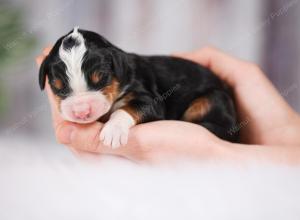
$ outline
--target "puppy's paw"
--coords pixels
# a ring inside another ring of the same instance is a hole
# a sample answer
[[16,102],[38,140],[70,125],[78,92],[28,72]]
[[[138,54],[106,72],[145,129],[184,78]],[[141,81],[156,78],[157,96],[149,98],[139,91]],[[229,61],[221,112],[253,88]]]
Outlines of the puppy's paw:
[[112,113],[108,122],[106,122],[100,133],[100,139],[103,143],[103,144],[107,146],[111,146],[113,148],[117,148],[121,146],[122,145],[126,145],[128,140],[129,128],[136,124],[134,120],[130,114],[123,110],[119,109]]
[[122,145],[126,145],[128,140],[129,128],[126,126],[121,125],[123,124],[112,123],[108,121],[104,126],[101,131],[100,134],[100,139],[103,143],[104,145],[109,146],[110,146],[114,149],[119,147]]

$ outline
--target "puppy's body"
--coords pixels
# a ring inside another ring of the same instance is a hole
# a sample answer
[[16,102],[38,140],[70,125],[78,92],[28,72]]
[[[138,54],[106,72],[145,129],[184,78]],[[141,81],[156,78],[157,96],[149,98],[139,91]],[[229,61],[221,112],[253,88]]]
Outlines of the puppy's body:
[[44,88],[46,73],[48,76],[50,85],[54,93],[58,97],[61,113],[66,120],[82,123],[87,123],[97,120],[103,120],[108,119],[101,132],[100,137],[106,145],[111,145],[115,147],[126,144],[129,128],[136,124],[163,119],[188,121],[202,125],[221,138],[231,141],[237,140],[237,134],[229,134],[230,129],[236,124],[236,116],[233,102],[229,91],[224,84],[212,73],[207,69],[193,62],[179,58],[164,56],[141,56],[125,52],[114,46],[98,34],[87,31],[74,29],[73,31],[59,39],[50,53],[43,63],[40,70],[40,87]]

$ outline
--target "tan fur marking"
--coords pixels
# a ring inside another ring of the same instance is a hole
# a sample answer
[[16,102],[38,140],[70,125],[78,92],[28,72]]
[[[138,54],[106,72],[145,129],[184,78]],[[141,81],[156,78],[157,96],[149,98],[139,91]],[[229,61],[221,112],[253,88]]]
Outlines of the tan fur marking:
[[129,93],[125,95],[124,98],[121,99],[125,102],[124,103],[128,104],[129,102],[135,98],[133,94],[134,93]]
[[98,84],[96,83],[100,82],[101,78],[101,76],[99,72],[95,72],[91,74],[90,77],[91,81],[95,84]]
[[110,85],[106,86],[102,91],[105,96],[112,102],[114,102],[117,98],[120,92],[119,89],[119,82],[115,79],[113,79]]
[[53,84],[54,87],[59,90],[63,88],[63,84],[61,80],[59,79],[54,79]]
[[124,106],[128,105],[130,101],[134,99],[134,95],[131,93],[127,93],[127,94],[122,97],[122,98],[117,100],[114,104],[113,107],[113,111],[114,111],[123,107]]
[[55,95],[54,96],[54,100],[56,104],[58,111],[61,112],[61,98],[59,96]]
[[182,120],[191,122],[195,120],[199,120],[203,117],[210,111],[211,107],[210,100],[204,97],[202,97],[194,100],[189,107],[184,113]]
[[125,111],[132,116],[136,124],[140,123],[141,119],[141,115],[137,112],[137,110],[133,108],[129,105],[127,105],[120,108],[121,109]]

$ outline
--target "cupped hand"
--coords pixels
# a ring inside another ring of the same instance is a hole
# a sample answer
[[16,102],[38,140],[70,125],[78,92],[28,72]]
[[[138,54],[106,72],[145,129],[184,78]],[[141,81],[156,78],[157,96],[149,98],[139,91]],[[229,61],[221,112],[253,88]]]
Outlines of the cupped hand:
[[299,131],[300,133],[300,119],[298,114],[290,107],[257,65],[234,58],[216,49],[208,47],[194,52],[175,54],[177,56],[194,61],[208,68],[212,71],[228,84],[233,90],[239,116],[240,123],[231,131],[235,132],[240,131],[241,137],[241,141],[248,144],[277,145],[281,145],[300,144]]
[[[135,126],[131,128],[127,145],[114,150],[103,145],[99,139],[99,133],[103,125],[102,123],[96,122],[87,125],[83,125],[65,121],[61,117],[56,104],[54,95],[46,81],[46,89],[50,103],[55,133],[58,141],[74,150],[94,153],[107,154],[111,154],[128,158],[137,161],[150,161],[163,160],[185,156],[200,158],[206,160],[214,160],[218,158],[231,157],[236,157],[234,152],[226,153],[229,148],[235,150],[241,154],[245,152],[247,156],[249,151],[257,148],[243,148],[246,146],[236,146],[221,140],[204,128],[198,125],[180,121],[162,121],[147,123]],[[300,130],[300,120],[298,115],[292,110],[257,66],[253,64],[233,58],[213,48],[206,48],[192,53],[177,54],[177,56],[197,62],[210,69],[229,85],[232,89],[234,94],[240,119],[240,123],[233,131],[241,131],[241,141],[249,144],[274,145],[278,146],[287,145],[295,145],[300,144],[300,140],[298,137]],[[51,48],[46,48],[36,60],[39,66]],[[267,153],[263,148],[258,146],[262,151]],[[257,151],[252,152],[257,157]],[[268,155],[277,155],[275,152]],[[295,155],[289,150],[292,156]],[[239,147],[244,150],[240,151]],[[269,148],[270,151],[274,150]]]

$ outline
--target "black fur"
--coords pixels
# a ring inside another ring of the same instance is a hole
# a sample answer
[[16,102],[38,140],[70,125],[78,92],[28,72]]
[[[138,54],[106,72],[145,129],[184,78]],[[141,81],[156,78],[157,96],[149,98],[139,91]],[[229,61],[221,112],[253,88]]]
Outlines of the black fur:
[[[237,141],[238,137],[238,133],[230,133],[230,130],[236,125],[237,119],[233,99],[229,90],[225,84],[220,80],[209,70],[193,62],[184,59],[167,56],[142,56],[135,54],[125,52],[113,45],[101,36],[93,32],[82,30],[78,30],[84,37],[86,46],[88,50],[85,55],[82,67],[84,73],[90,90],[99,90],[110,84],[113,78],[117,79],[124,94],[121,98],[129,94],[133,94],[135,98],[128,104],[143,116],[140,123],[164,119],[169,120],[180,120],[192,101],[200,97],[205,97],[210,101],[211,107],[210,111],[203,117],[198,119],[193,122],[203,126],[221,138],[231,141]],[[44,87],[46,74],[48,74],[50,85],[52,79],[58,78],[62,80],[64,84],[64,91],[58,91],[52,86],[53,92],[63,99],[69,95],[71,90],[68,86],[68,80],[64,71],[66,67],[59,57],[58,52],[60,46],[63,41],[64,47],[69,48],[76,45],[76,41],[69,39],[64,40],[65,35],[57,41],[50,53],[41,65],[40,71],[39,82],[42,90]],[[102,78],[99,84],[95,85],[90,82],[88,75],[97,70],[103,73]]]

